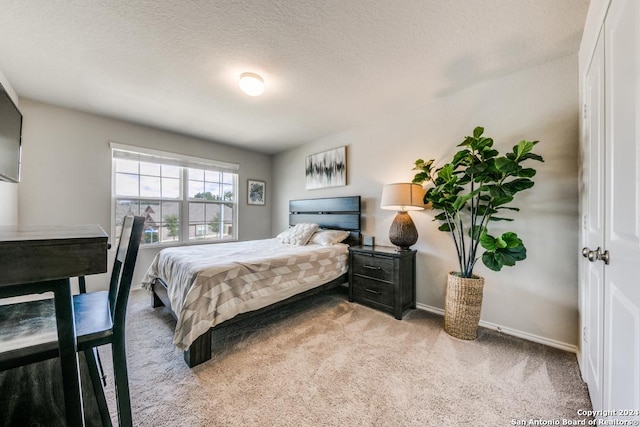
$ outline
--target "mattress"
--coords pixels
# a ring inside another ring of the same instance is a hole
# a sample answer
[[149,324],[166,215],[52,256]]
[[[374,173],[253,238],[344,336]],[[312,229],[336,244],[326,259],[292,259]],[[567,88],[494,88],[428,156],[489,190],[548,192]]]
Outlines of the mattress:
[[205,333],[212,327],[241,313],[256,310],[336,279],[347,272],[348,244],[338,244],[329,246],[315,245],[300,246],[283,244],[276,238],[250,241],[188,246],[162,249],[156,256],[142,281],[143,287],[149,289],[158,278],[168,285],[168,296],[177,319],[174,342],[179,349],[186,350],[196,338]]

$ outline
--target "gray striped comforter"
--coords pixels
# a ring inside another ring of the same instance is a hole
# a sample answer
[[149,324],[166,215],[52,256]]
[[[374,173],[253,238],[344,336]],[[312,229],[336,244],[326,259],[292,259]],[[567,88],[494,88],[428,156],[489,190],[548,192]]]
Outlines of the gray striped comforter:
[[172,307],[178,318],[173,343],[182,350],[187,349],[192,342],[210,328],[241,313],[258,309],[333,280],[347,272],[348,246],[344,244],[329,246],[312,245],[300,246],[282,244],[277,238],[251,241],[189,246],[163,249],[155,258],[143,279],[143,286],[149,290],[155,279],[160,278],[168,285],[168,292]]

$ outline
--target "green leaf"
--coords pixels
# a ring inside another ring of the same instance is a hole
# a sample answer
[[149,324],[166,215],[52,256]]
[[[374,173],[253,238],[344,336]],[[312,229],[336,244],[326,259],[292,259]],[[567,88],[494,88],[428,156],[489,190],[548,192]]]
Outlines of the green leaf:
[[492,138],[483,138],[482,152],[486,152],[490,150],[493,145],[494,142]]
[[500,185],[490,185],[488,187],[491,197],[496,198],[507,196],[507,195],[504,191]]
[[494,271],[501,271],[503,264],[503,255],[495,252],[485,252],[482,256],[482,260],[485,265],[490,269]]
[[491,216],[489,219],[489,221],[513,221],[513,219],[509,218],[499,217]]
[[482,258],[483,262],[486,266],[492,270],[496,271],[500,271],[504,266],[514,266],[519,259],[517,254],[508,249],[498,249],[494,251],[487,251],[483,254]]
[[[449,223],[442,223],[438,228],[438,230],[448,232],[452,230],[452,229]],[[452,227],[455,228],[455,227],[456,226]]]
[[516,157],[516,160],[522,159],[525,155],[531,152],[534,146],[534,143],[529,141],[523,140],[513,147],[513,151]]
[[474,129],[473,134],[474,138],[478,138],[483,134],[484,130],[484,128],[479,126]]
[[495,165],[498,170],[503,173],[508,175],[516,172],[519,167],[516,161],[509,159],[505,157],[500,157],[495,159]]
[[505,193],[509,195],[513,195],[518,192],[525,190],[534,186],[534,182],[527,178],[518,178],[514,180],[506,183],[501,186]]
[[476,175],[481,174],[487,170],[488,166],[486,163],[479,163],[477,164],[472,166],[467,169],[467,174],[474,175]]
[[462,197],[458,197],[454,203],[453,204],[452,208],[455,210],[460,210],[467,202],[472,196],[468,194]]
[[454,210],[460,210],[470,199],[474,197],[480,192],[480,188],[479,188],[475,190],[462,196],[459,196],[455,201],[452,206]]
[[446,164],[446,165],[442,167],[438,173],[438,177],[444,180],[445,182],[449,182],[454,177],[453,174],[453,166],[450,164]]
[[484,215],[487,210],[490,215],[497,213],[498,212],[494,209],[490,208],[486,205],[478,205],[477,208],[477,216],[481,216]]
[[479,240],[482,235],[486,233],[486,227],[477,226],[473,226],[473,230],[469,229],[469,236],[470,236],[472,240]]
[[500,236],[495,239],[495,240],[497,248],[502,249],[507,247],[507,242],[505,242],[502,238],[502,236]]
[[519,160],[533,159],[541,162],[544,162],[544,159],[539,155],[531,153],[529,153],[525,155]]
[[435,216],[436,221],[437,220],[446,221],[447,219],[447,217],[446,212],[442,212]]
[[507,252],[514,260],[519,261],[526,259],[527,252],[525,247],[521,245],[521,246],[514,248],[509,248],[508,247]]
[[480,138],[475,141],[475,142],[471,144],[471,148],[476,151],[476,152],[481,153],[488,149],[492,146],[493,142],[494,141],[490,138]]
[[412,183],[421,184],[429,179],[429,175],[428,174],[424,172],[420,172],[415,175],[412,181]]
[[518,237],[516,233],[510,232],[505,232],[501,237],[502,240],[506,243],[506,247],[511,248],[516,248],[520,246],[522,246],[522,241]]
[[480,237],[480,243],[483,248],[490,251],[493,251],[497,249],[497,244],[496,239],[485,232]]
[[500,153],[496,150],[492,149],[488,149],[488,150],[483,151],[482,155],[483,159],[489,159],[494,157],[498,155]]
[[460,151],[455,154],[451,163],[455,166],[456,166],[463,160],[470,156],[472,154],[466,149]]
[[514,266],[516,262],[515,258],[514,258],[507,252],[500,251],[500,255],[502,256],[502,263],[507,266]]
[[513,197],[508,195],[498,197],[494,197],[493,202],[493,206],[497,208],[499,206],[509,203],[513,201]]
[[467,136],[464,141],[457,145],[458,147],[463,146],[470,146],[474,140],[474,138]]
[[517,175],[520,177],[530,178],[536,175],[536,170],[531,168],[524,168],[520,170]]
[[458,182],[457,180],[456,185],[464,186],[470,182],[471,182],[471,176],[469,175],[463,175],[459,177],[458,178]]

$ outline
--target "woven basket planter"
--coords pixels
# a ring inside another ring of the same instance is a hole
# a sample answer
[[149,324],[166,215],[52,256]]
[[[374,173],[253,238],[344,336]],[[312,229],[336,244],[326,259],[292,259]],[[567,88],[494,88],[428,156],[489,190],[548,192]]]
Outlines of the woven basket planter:
[[480,318],[483,294],[484,278],[477,276],[470,278],[463,278],[458,276],[454,273],[449,273],[447,281],[444,328],[447,333],[459,339],[470,340],[476,339],[478,326]]

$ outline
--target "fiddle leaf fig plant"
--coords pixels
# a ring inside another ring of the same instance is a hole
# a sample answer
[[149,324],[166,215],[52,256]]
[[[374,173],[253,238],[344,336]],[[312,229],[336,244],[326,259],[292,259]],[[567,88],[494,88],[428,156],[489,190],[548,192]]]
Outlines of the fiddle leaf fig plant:
[[484,251],[481,257],[484,264],[491,270],[499,271],[505,266],[512,266],[526,258],[526,249],[521,239],[513,232],[506,232],[497,236],[489,234],[489,223],[499,221],[514,221],[502,215],[507,211],[520,211],[517,207],[509,206],[516,194],[534,186],[533,178],[537,172],[534,168],[522,166],[531,161],[544,162],[543,158],[532,151],[538,141],[521,141],[513,147],[512,151],[502,155],[493,147],[494,139],[483,136],[484,127],[475,127],[472,136],[467,136],[457,147],[462,147],[449,162],[435,169],[433,160],[425,161],[421,159],[416,160],[414,170],[418,170],[412,182],[418,184],[431,183],[424,196],[424,204],[431,204],[433,209],[440,212],[433,219],[441,222],[440,230],[451,234],[456,248],[460,271],[459,275],[466,278],[473,277],[474,266],[479,258],[480,246]]

